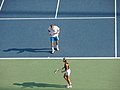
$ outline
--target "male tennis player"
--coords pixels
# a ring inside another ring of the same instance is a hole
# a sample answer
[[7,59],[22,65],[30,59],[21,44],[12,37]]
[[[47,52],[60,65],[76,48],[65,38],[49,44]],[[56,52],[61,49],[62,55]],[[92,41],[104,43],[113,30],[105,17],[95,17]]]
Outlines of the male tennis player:
[[67,82],[68,83],[67,88],[72,88],[71,81],[70,80],[70,76],[71,72],[68,61],[67,62],[66,58],[63,58],[64,66],[65,67],[61,68],[65,70],[61,72],[65,73],[64,74],[64,78]]
[[55,52],[54,47],[54,41],[56,41],[56,50],[59,51],[59,46],[58,45],[59,41],[59,37],[58,37],[60,32],[60,28],[57,26],[53,24],[51,24],[48,28],[48,32],[49,30],[51,44],[52,52],[53,54]]

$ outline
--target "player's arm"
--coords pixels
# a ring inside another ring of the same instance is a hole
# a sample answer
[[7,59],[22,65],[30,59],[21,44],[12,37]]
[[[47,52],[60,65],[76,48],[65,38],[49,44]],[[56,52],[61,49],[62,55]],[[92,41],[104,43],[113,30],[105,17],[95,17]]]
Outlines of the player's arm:
[[60,28],[57,32],[58,35],[60,32]]
[[[66,64],[66,70],[63,70],[62,73],[67,71],[68,69],[68,64]],[[62,68],[65,69],[65,67]]]
[[66,68],[64,67],[62,67],[62,70]]
[[51,28],[49,25],[48,30],[49,33],[51,29]]
[[68,64],[66,64],[66,72],[68,69]]
[[65,66],[63,66],[61,71],[62,73],[65,72]]
[[55,27],[57,28],[57,32],[53,34],[59,34],[60,32],[60,28],[59,27]]
[[52,36],[53,34],[51,31],[51,27],[49,25],[48,29],[49,35]]

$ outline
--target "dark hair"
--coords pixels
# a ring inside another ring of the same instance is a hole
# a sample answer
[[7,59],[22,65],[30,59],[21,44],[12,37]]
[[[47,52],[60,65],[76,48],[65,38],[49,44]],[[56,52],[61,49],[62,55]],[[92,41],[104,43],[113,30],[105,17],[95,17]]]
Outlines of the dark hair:
[[67,62],[66,58],[64,56],[63,61],[63,62]]
[[51,24],[50,27],[53,28],[51,27],[55,24]]
[[52,29],[52,24],[50,26]]

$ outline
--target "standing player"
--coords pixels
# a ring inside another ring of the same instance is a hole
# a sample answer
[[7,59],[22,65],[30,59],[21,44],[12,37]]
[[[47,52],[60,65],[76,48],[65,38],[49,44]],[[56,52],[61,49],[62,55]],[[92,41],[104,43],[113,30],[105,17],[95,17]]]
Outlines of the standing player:
[[60,28],[57,26],[53,24],[51,24],[48,29],[50,36],[51,45],[52,49],[52,53],[54,53],[55,52],[54,47],[54,41],[56,41],[56,50],[59,51],[58,42],[59,44],[59,37],[58,37],[60,32]]
[[71,70],[70,69],[69,64],[66,59],[67,58],[63,58],[64,66],[65,67],[61,68],[65,70],[61,72],[64,72],[64,78],[67,82],[68,83],[67,88],[72,88],[71,82],[70,79]]

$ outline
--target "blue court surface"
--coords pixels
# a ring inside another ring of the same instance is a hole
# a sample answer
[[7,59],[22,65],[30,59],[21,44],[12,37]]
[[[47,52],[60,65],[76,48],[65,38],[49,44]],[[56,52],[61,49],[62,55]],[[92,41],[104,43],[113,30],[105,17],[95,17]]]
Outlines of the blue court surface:
[[[120,5],[118,5],[118,9],[117,10],[118,14],[116,15],[118,15],[117,22],[118,30],[117,28],[118,32],[118,55],[120,58]],[[120,3],[120,0],[116,1],[119,3]]]
[[[8,57],[115,57],[115,55],[120,58],[120,7],[118,4],[119,2],[120,4],[120,0],[117,0],[117,23],[116,25],[115,22],[115,0],[11,0],[5,0],[1,8],[0,15],[0,56],[1,58]],[[57,51],[53,54],[51,54],[50,38],[48,32],[48,26],[53,23],[59,26],[61,30],[60,35],[60,41],[59,43],[60,51]],[[117,26],[117,43],[115,41],[115,25]],[[3,1],[4,0],[0,0],[1,5]],[[115,44],[118,44],[116,48]],[[116,53],[116,49],[117,51],[117,56]]]

